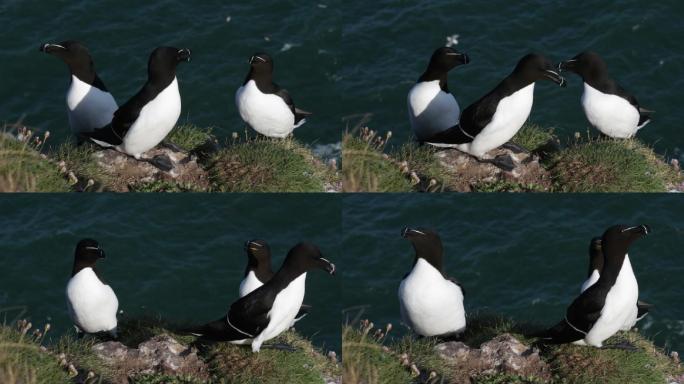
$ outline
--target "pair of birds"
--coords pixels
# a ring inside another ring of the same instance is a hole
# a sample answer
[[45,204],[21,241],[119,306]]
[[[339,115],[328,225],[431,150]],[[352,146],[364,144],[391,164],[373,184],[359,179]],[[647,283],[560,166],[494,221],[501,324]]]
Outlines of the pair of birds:
[[[568,308],[564,319],[551,329],[531,335],[538,338],[540,342],[552,344],[571,343],[601,347],[603,342],[620,330],[629,330],[648,313],[649,305],[638,300],[638,285],[629,260],[628,249],[633,242],[649,233],[650,229],[645,225],[632,226],[616,225],[607,229],[600,238],[593,238],[590,247],[590,260],[588,278],[581,286],[581,293]],[[404,228],[401,235],[411,242],[415,251],[414,268],[402,279],[398,292],[402,319],[417,335],[426,336],[453,337],[462,333],[466,327],[466,319],[464,307],[464,290],[455,279],[447,277],[443,271],[443,250],[440,236],[432,230],[421,228]]]
[[[274,273],[270,270],[270,249],[264,241],[255,240],[247,242],[245,246],[248,256],[248,263],[243,280],[240,285],[240,298],[232,303],[227,314],[216,320],[201,326],[191,328],[182,331],[210,340],[227,341],[236,344],[251,344],[252,352],[258,352],[264,342],[274,338],[291,327],[295,322],[306,314],[307,307],[302,305],[305,293],[305,283],[307,272],[314,269],[322,269],[332,275],[335,273],[335,265],[323,257],[319,249],[313,244],[302,242],[290,249],[280,269]],[[67,305],[69,314],[79,334],[107,332],[113,337],[117,338],[117,322],[118,300],[112,288],[103,281],[96,268],[97,261],[105,257],[105,253],[96,240],[83,238],[76,246],[72,275],[66,287]]]
[[[148,78],[141,90],[120,107],[97,74],[89,51],[82,43],[75,41],[66,41],[59,43],[43,44],[39,50],[57,57],[67,64],[70,71],[71,83],[66,95],[69,120],[72,131],[81,138],[88,139],[103,147],[112,148],[141,160],[147,161],[165,171],[173,169],[173,162],[166,156],[157,156],[151,159],[142,158],[144,153],[161,143],[174,127],[181,113],[181,100],[176,73],[178,63],[191,60],[191,51],[185,48],[163,47],[156,48],[150,56],[148,63]],[[311,113],[296,108],[288,92],[272,82],[273,60],[266,53],[257,53],[250,58],[250,70],[243,84],[236,92],[236,104],[243,120],[259,133],[269,137],[284,138],[304,122]]]
[[512,73],[505,78],[492,90],[461,112],[457,100],[448,90],[447,73],[457,66],[467,64],[471,61],[467,55],[449,47],[441,47],[433,53],[427,68],[409,92],[407,100],[410,122],[417,141],[440,147],[453,147],[486,162],[486,153],[509,142],[521,128],[530,115],[533,103],[534,83],[539,80],[550,80],[565,88],[567,83],[559,73],[563,71],[575,72],[584,80],[584,91],[581,102],[589,122],[605,135],[616,138],[629,138],[650,121],[650,112],[640,107],[636,99],[610,77],[605,63],[599,55],[593,52],[583,52],[571,59],[554,65],[541,54],[529,54],[520,59]]

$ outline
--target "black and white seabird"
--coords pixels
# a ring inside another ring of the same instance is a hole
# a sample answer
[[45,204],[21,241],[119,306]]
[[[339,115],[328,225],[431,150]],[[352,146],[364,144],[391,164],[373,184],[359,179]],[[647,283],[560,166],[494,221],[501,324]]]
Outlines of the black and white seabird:
[[417,141],[423,141],[442,131],[446,130],[458,124],[460,113],[460,108],[455,98],[449,91],[447,81],[447,75],[449,71],[457,66],[469,63],[468,56],[450,47],[442,47],[434,51],[427,68],[409,92],[407,100],[410,123]]
[[[582,285],[581,292],[583,292],[597,282],[603,268],[604,258],[601,243],[601,237],[594,237],[590,244],[590,260],[587,280]],[[644,318],[649,312],[652,305],[640,300],[637,303],[637,317],[633,323],[631,318],[623,325],[622,330],[628,330],[634,327],[635,323]]]
[[91,239],[84,239],[79,241],[76,247],[71,278],[67,284],[66,291],[68,312],[79,334],[107,332],[113,337],[117,338],[117,320],[118,300],[112,288],[101,279],[95,266],[97,260],[105,257],[105,253],[96,241]]
[[[265,240],[255,239],[246,242],[244,247],[247,254],[248,262],[245,271],[243,279],[240,284],[239,291],[239,297],[244,297],[261,286],[272,278],[274,274],[271,268],[271,252],[270,247]],[[310,305],[303,304],[292,325],[307,315],[310,308]]]
[[[141,159],[144,152],[153,148],[161,142],[174,127],[181,113],[181,101],[176,74],[176,67],[181,62],[190,61],[191,53],[189,49],[180,49],[172,47],[159,47],[154,50],[150,56],[148,64],[148,79],[141,90],[116,111],[110,124],[85,134],[96,143],[105,147],[112,147],[137,159]],[[153,159],[152,163],[165,170],[172,169],[172,164],[169,159]]]
[[624,89],[609,75],[606,63],[596,52],[583,52],[571,59],[560,63],[558,67],[560,71],[571,71],[582,77],[584,84],[584,89],[581,101],[585,114],[590,123],[602,133],[613,138],[632,138],[638,130],[650,122],[652,111],[641,108],[636,98]]
[[465,109],[461,114],[459,124],[422,140],[437,147],[452,147],[469,154],[481,160],[485,160],[485,154],[489,151],[501,146],[511,140],[528,119],[532,108],[535,82],[539,80],[547,80],[555,82],[562,87],[566,86],[566,80],[556,72],[552,63],[540,54],[528,54],[519,61],[512,73],[505,78],[491,91]]
[[242,86],[238,88],[235,98],[237,107],[241,117],[252,129],[265,136],[275,138],[284,138],[291,134],[293,130],[306,122],[305,118],[312,113],[297,108],[287,90],[281,88],[272,81],[274,64],[272,58],[267,53],[255,53],[249,60],[250,70]]
[[234,302],[226,315],[217,320],[191,331],[194,335],[211,340],[222,341],[228,341],[234,344],[251,344],[253,352],[259,352],[262,344],[266,341],[276,337],[290,327],[301,307],[305,293],[305,281],[307,272],[315,268],[320,268],[332,275],[335,271],[335,265],[323,257],[315,245],[308,243],[299,243],[289,251],[280,269],[262,286]]
[[402,236],[411,242],[415,251],[415,256],[413,268],[402,280],[398,292],[402,321],[416,333],[422,336],[438,336],[445,337],[457,335],[465,330],[466,324],[465,312],[463,303],[464,297],[464,291],[457,281],[444,275],[442,268],[443,249],[440,237],[434,231],[421,228],[415,229],[405,227],[402,231]]
[[66,41],[58,43],[48,43],[41,45],[40,51],[55,56],[67,64],[70,72],[71,82],[66,95],[69,123],[73,132],[78,135],[83,132],[89,132],[109,124],[118,106],[115,100],[95,71],[94,64],[88,49],[82,43],[75,41]]
[[631,226],[617,225],[607,229],[602,236],[601,245],[604,257],[604,263],[600,276],[596,282],[579,295],[567,309],[565,318],[554,327],[535,336],[540,337],[542,342],[555,344],[568,343],[598,347],[602,347],[604,341],[622,329],[627,324],[634,324],[637,318],[638,285],[627,253],[630,246],[634,241],[648,234],[651,230],[645,225]]

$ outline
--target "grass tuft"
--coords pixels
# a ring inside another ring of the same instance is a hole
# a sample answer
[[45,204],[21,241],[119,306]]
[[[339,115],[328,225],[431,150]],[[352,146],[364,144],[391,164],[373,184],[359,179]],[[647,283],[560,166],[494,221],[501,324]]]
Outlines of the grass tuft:
[[358,384],[362,383],[373,384],[386,384],[412,383],[412,377],[408,370],[402,365],[399,357],[384,344],[385,339],[379,340],[368,333],[372,330],[367,326],[356,327],[349,325],[344,325],[342,330],[343,378],[343,383],[348,384]]
[[309,149],[292,138],[282,139],[271,139],[260,137],[229,143],[227,147],[217,152],[209,162],[208,169],[214,190],[225,192],[322,192],[326,183],[332,181],[334,177],[331,170],[314,157]]
[[556,155],[552,162],[550,169],[554,178],[557,190],[563,192],[666,192],[670,186],[680,183],[682,179],[681,175],[666,163],[648,147],[634,139],[626,140],[620,140],[604,138],[600,138],[576,143]]
[[545,129],[539,125],[530,123],[527,123],[520,129],[511,141],[516,144],[522,147],[528,151],[533,152],[546,145],[550,142],[556,140],[553,129]]
[[179,125],[174,128],[165,139],[165,141],[172,143],[184,150],[188,152],[191,152],[202,146],[208,142],[214,140],[212,133],[213,128],[201,128],[191,124],[182,124],[184,125]]

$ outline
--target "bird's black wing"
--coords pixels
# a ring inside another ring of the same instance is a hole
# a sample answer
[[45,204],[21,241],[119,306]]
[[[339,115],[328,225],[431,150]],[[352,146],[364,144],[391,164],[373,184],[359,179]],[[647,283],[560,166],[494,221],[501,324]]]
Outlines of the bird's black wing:
[[637,318],[639,320],[641,319],[648,314],[650,310],[653,306],[652,304],[639,300],[637,303],[637,311],[638,309]]
[[288,91],[274,83],[273,84],[273,93],[282,98],[288,106],[294,115],[295,119],[294,123],[297,124],[303,119],[313,114],[312,113],[296,108],[293,100]]
[[636,108],[639,113],[640,117],[638,124],[638,126],[642,126],[648,122],[651,118],[652,111],[642,108],[634,95],[625,90],[621,85],[614,81],[613,82],[610,88],[610,93],[614,94],[623,98],[627,100],[630,104]]
[[605,289],[595,284],[578,296],[568,308],[566,312],[566,319],[570,325],[580,331],[588,333],[600,316],[605,303],[605,298],[607,293]]
[[475,136],[481,132],[491,121],[496,110],[497,103],[492,91],[471,105],[461,112],[459,124],[444,131],[440,132],[423,141],[431,143],[454,144],[463,144],[472,142]]
[[232,304],[226,317],[229,325],[244,333],[254,336],[258,335],[269,324],[268,314],[271,309],[277,293],[271,289],[262,289],[266,286],[262,286],[236,301]]

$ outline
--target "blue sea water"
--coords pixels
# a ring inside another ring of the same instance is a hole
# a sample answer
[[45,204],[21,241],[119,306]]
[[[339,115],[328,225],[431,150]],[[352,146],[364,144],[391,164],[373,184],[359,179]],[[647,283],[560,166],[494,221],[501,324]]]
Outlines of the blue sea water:
[[[401,144],[410,138],[405,101],[407,92],[424,69],[433,50],[446,43],[446,37],[458,35],[456,48],[468,53],[473,62],[450,73],[450,88],[463,108],[490,90],[511,70],[519,58],[530,51],[542,52],[554,61],[569,58],[586,49],[598,50],[608,62],[612,74],[625,88],[635,94],[643,106],[656,111],[654,120],[638,137],[668,157],[682,157],[684,142],[680,129],[682,114],[679,105],[684,79],[684,53],[679,44],[684,38],[684,3],[673,0],[653,2],[635,0],[545,1],[397,1],[279,1],[239,2],[162,0],[153,2],[120,1],[70,1],[6,0],[0,4],[0,23],[5,29],[0,47],[0,121],[22,123],[53,133],[53,145],[69,137],[63,97],[69,81],[64,64],[37,51],[41,42],[78,38],[90,47],[100,74],[120,104],[134,94],[144,81],[147,58],[151,49],[162,44],[192,48],[194,61],[178,69],[184,109],[180,121],[211,127],[221,137],[245,130],[234,106],[233,95],[248,70],[247,58],[256,51],[268,51],[275,57],[277,82],[289,89],[297,105],[315,113],[295,136],[311,144],[338,143],[343,130],[354,126],[365,113],[370,117],[369,127],[380,131],[393,130],[393,144]],[[570,85],[563,90],[550,83],[538,83],[531,120],[553,129],[564,141],[589,128],[580,106],[581,80],[569,74]]]
[[381,327],[388,323],[395,325],[395,337],[408,331],[401,325],[397,291],[401,278],[411,269],[414,253],[411,244],[399,235],[404,226],[422,226],[435,229],[441,236],[444,246],[444,271],[459,280],[466,291],[465,304],[467,313],[494,313],[509,316],[519,321],[551,326],[564,317],[565,309],[580,292],[580,286],[587,277],[589,241],[613,224],[648,224],[653,231],[650,235],[635,242],[630,249],[629,255],[639,286],[640,299],[655,305],[652,312],[637,325],[645,335],[666,349],[681,350],[684,346],[684,307],[680,304],[684,289],[680,281],[684,271],[682,252],[684,229],[682,205],[679,196],[611,195],[507,195],[409,196],[398,195],[349,195],[344,198],[344,238],[342,242],[347,264],[356,267],[347,271],[343,280],[344,305],[348,320],[357,317],[368,318]]

